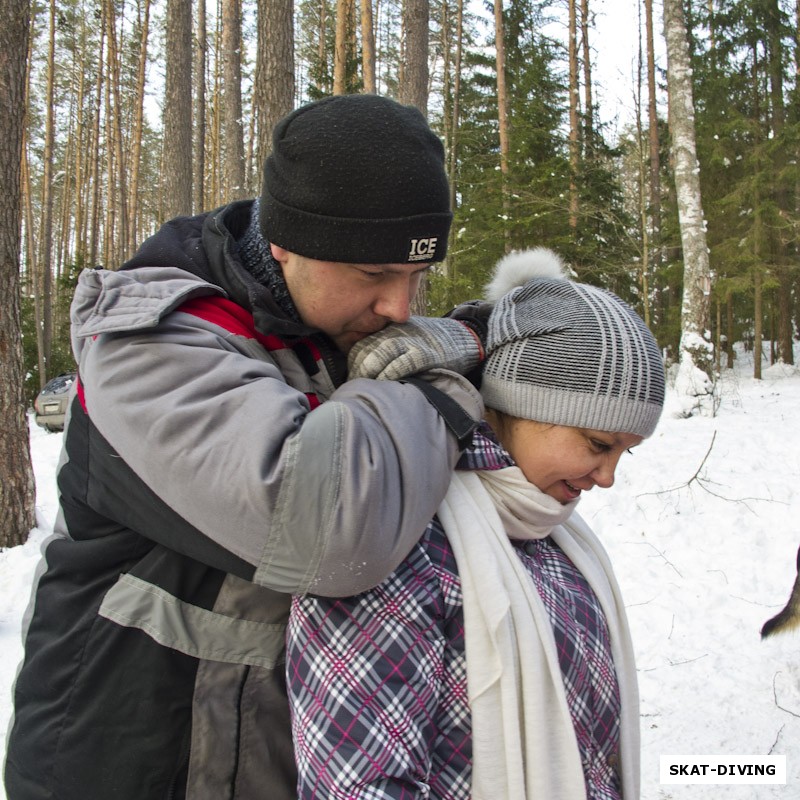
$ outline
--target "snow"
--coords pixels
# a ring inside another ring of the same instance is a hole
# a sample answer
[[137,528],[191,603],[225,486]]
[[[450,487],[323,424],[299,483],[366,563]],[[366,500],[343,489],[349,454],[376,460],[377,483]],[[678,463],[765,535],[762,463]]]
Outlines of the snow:
[[[675,388],[669,390],[665,414],[653,438],[621,460],[614,489],[587,493],[579,508],[607,545],[626,600],[637,657],[641,696],[643,800],[759,800],[800,797],[800,633],[787,633],[761,641],[760,626],[784,605],[792,588],[800,533],[792,521],[800,518],[800,370],[782,365],[766,368],[760,381],[753,380],[751,354],[739,352],[735,370],[724,372],[719,388],[720,405],[716,417],[685,416]],[[20,628],[41,543],[51,530],[57,509],[54,476],[62,437],[31,426],[31,444],[36,474],[38,525],[25,545],[0,552],[0,730],[4,733],[11,714],[10,687],[21,655]],[[659,756],[672,755],[786,755],[787,785],[660,785]]]
[[712,363],[713,356],[710,350],[710,342],[695,334],[684,333],[681,340],[680,359],[674,374],[674,388],[680,403],[682,415],[687,417],[697,414],[714,417],[716,407],[715,388],[712,379],[697,366],[696,359],[707,357],[707,363]]

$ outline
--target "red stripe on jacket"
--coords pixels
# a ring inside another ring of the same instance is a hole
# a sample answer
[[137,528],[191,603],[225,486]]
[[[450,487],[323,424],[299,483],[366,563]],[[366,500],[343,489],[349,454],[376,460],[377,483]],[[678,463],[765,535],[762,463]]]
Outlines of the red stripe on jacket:
[[288,345],[277,336],[258,332],[255,326],[253,315],[237,304],[225,298],[217,297],[201,297],[185,302],[177,310],[191,315],[212,323],[233,334],[256,340],[269,351],[285,349]]
[[77,376],[76,394],[79,402],[85,414],[89,414],[88,413],[85,396],[84,387],[80,379],[80,375]]
[[[214,324],[235,335],[256,340],[270,352],[285,349],[289,347],[285,341],[272,334],[262,334],[256,329],[253,315],[233,301],[219,297],[200,297],[188,301],[176,309]],[[315,360],[319,361],[321,357],[319,350],[309,338],[302,341],[310,350]],[[305,393],[312,410],[320,405],[320,400],[315,393]]]

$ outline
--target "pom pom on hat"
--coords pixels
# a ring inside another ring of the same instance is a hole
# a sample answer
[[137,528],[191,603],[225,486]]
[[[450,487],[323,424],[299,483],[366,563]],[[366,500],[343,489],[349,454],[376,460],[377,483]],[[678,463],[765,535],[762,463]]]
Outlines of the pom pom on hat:
[[488,407],[515,417],[559,425],[648,436],[653,433],[663,407],[665,387],[663,361],[655,338],[636,312],[610,291],[568,280],[561,270],[553,272],[562,262],[553,252],[541,248],[509,255],[500,262],[490,288],[496,292],[507,286],[514,287],[498,298],[489,320],[481,392]]
[[542,247],[527,250],[511,252],[497,262],[492,280],[487,284],[484,291],[487,301],[496,302],[511,290],[536,278],[566,279],[565,269],[562,259],[552,250]]

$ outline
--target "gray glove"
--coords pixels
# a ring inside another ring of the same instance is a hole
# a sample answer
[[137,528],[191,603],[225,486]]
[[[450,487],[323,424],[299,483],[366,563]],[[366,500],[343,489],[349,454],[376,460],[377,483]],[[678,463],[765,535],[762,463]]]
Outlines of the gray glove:
[[382,330],[357,342],[348,355],[349,378],[369,378],[385,380],[397,380],[435,368],[444,368],[464,375],[480,364],[484,355],[479,336],[466,325],[454,319],[413,316],[407,323],[391,324]]

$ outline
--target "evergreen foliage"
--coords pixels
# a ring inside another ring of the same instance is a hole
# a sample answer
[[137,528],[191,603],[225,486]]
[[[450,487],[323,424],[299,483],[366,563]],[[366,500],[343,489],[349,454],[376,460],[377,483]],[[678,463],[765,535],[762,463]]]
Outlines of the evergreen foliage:
[[[617,134],[601,126],[597,109],[580,109],[577,216],[571,225],[567,49],[564,40],[564,5],[553,0],[505,0],[503,11],[510,151],[506,186],[500,170],[494,27],[478,22],[475,6],[465,8],[457,133],[452,136],[456,1],[431,2],[430,86],[429,117],[449,147],[454,138],[456,198],[454,228],[447,264],[438,267],[428,284],[428,310],[437,315],[461,301],[479,297],[497,259],[509,249],[545,245],[561,252],[576,278],[610,288],[646,315],[665,352],[675,352],[681,334],[682,258],[665,119],[658,119],[661,185],[659,228],[654,228],[647,167],[649,144],[646,120]],[[686,3],[691,41],[698,158],[713,278],[712,295],[726,336],[737,338],[753,334],[756,284],[763,289],[765,331],[798,330],[800,196],[800,88],[798,84],[797,10],[792,0],[715,0],[714,4]],[[57,0],[56,34],[53,269],[55,302],[61,303],[76,263],[116,265],[122,260],[115,250],[120,222],[120,174],[127,178],[134,165],[116,163],[112,125],[118,113],[124,159],[131,156],[145,0]],[[30,298],[38,289],[41,234],[49,4],[35,3],[27,121],[27,162],[22,256],[28,372],[35,375]],[[136,198],[136,228],[130,238],[139,243],[162,222],[158,188],[163,137],[160,106],[163,81],[163,7],[155,5],[149,17],[146,108]],[[295,9],[296,104],[332,94],[336,6],[335,0],[298,0]],[[401,79],[401,0],[373,3],[378,92],[397,97]],[[209,5],[207,180],[208,208],[225,201],[219,170],[222,143],[217,128],[221,103],[216,8]],[[245,153],[252,152],[251,102],[255,3],[244,6]],[[361,91],[360,33],[356,14],[350,22],[356,46],[347,65],[348,91]],[[69,360],[64,313],[55,311],[52,367]],[[107,13],[112,13],[118,53],[116,96],[110,86]],[[591,43],[595,49],[615,46],[606,41]]]
[[25,371],[24,394],[28,407],[31,407],[40,389],[40,385],[62,373],[75,370],[76,366],[71,348],[69,326],[69,306],[82,268],[76,262],[57,280],[57,287],[54,317],[56,321],[48,375],[40,382],[37,346],[36,326],[33,297],[29,295],[22,297],[21,308],[21,319],[24,367]]
[[[699,161],[708,229],[711,266],[715,273],[714,296],[722,304],[730,297],[735,304],[735,329],[728,334],[740,338],[752,327],[754,275],[760,273],[765,291],[774,291],[788,259],[791,271],[797,274],[797,146],[798,136],[797,111],[790,99],[796,96],[796,84],[776,98],[773,92],[776,70],[782,86],[788,84],[791,65],[797,57],[795,36],[785,13],[776,0],[726,0],[714,4],[713,10],[696,8],[696,27],[707,32],[705,39],[695,38],[694,59]],[[785,106],[792,112],[781,122]]]

